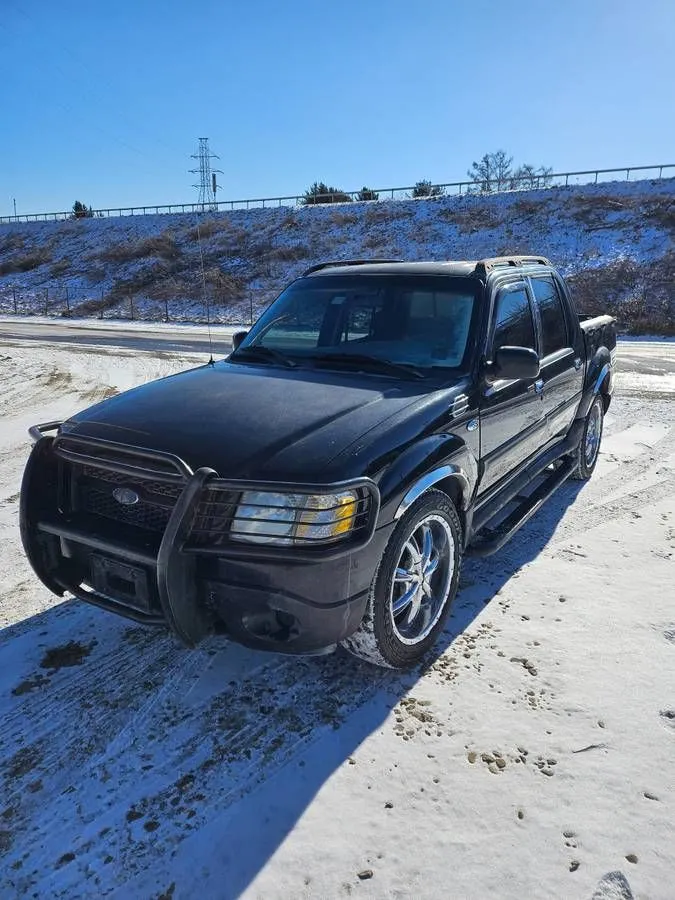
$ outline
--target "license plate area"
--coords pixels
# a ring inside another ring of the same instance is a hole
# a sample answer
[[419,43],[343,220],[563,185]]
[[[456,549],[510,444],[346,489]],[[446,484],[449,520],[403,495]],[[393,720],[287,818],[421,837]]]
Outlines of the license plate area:
[[151,612],[151,600],[148,582],[148,573],[142,568],[138,567],[96,554],[90,556],[92,584],[94,590],[110,599],[142,611]]

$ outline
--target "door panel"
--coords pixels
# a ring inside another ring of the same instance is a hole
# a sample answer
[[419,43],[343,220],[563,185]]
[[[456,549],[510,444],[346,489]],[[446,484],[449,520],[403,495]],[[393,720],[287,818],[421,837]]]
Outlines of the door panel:
[[482,396],[481,417],[481,460],[484,467],[479,494],[483,492],[511,473],[542,447],[546,440],[543,395],[538,391],[534,380],[527,382],[520,380],[497,382],[486,388]]
[[532,277],[530,281],[541,333],[540,342],[542,346],[542,366],[540,376],[543,381],[543,395],[544,411],[547,422],[547,433],[550,438],[564,435],[569,428],[576,412],[583,385],[583,347],[576,346],[574,323],[570,320],[569,311],[551,275],[540,277]]
[[550,361],[544,360],[541,371],[541,377],[544,383],[543,392],[544,411],[547,421],[547,429],[550,437],[564,435],[570,427],[580,401],[583,377],[583,367],[576,368],[574,353],[571,349],[568,353]]
[[[546,441],[546,424],[540,379],[501,380],[483,383],[481,394],[481,462],[483,469],[479,494],[483,493],[511,473],[543,446]],[[538,346],[531,303],[525,283],[517,282],[499,291],[495,299],[487,359],[491,360],[496,349],[502,346],[524,346],[538,351]]]

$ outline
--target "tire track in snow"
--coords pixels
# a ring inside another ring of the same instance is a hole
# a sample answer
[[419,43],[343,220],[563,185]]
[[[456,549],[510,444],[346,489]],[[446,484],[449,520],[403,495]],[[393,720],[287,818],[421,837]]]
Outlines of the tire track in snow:
[[[46,809],[39,810],[22,829],[39,849],[31,855],[32,872],[22,872],[15,884],[18,891],[41,891],[51,884],[55,849],[50,838],[55,820],[70,823],[69,845],[77,860],[68,867],[67,878],[51,895],[72,898],[89,895],[86,872],[105,871],[102,858],[112,855],[127,881],[166,853],[182,839],[287,765],[297,754],[325,736],[377,692],[390,676],[341,657],[332,657],[323,661],[276,660],[200,707],[175,710],[152,706],[141,743],[142,754],[133,743],[95,761],[97,769],[104,770],[107,786],[91,766],[79,774],[77,793],[60,794]],[[146,758],[152,767],[145,784],[141,766]],[[110,828],[105,840],[92,838],[103,826]],[[114,886],[99,885],[102,895]],[[147,822],[152,824],[152,838],[144,827]]]
[[[673,429],[669,428],[664,435],[650,446],[644,445],[640,453],[633,459],[627,462],[619,462],[616,467],[603,474],[601,469],[597,478],[595,473],[584,489],[580,496],[587,497],[596,502],[602,502],[602,498],[613,492],[622,488],[627,483],[633,483],[658,465],[658,458],[666,455],[668,449],[675,445]],[[612,437],[624,434],[632,426],[628,423],[626,427],[613,432]]]
[[[170,639],[157,636],[157,642],[149,642],[142,648],[121,640],[102,655],[95,652],[80,665],[55,671],[40,667],[34,673],[57,683],[49,685],[49,691],[38,688],[33,692],[22,695],[22,700],[16,702],[15,709],[4,712],[2,739],[5,746],[24,743],[46,737],[62,727],[58,717],[52,714],[74,707],[79,699],[85,699],[91,704],[100,698],[91,692],[92,676],[96,678],[96,691],[105,691],[111,707],[132,686],[140,683],[134,676],[145,673],[147,682],[152,668],[164,659],[173,664],[180,659],[180,654]],[[94,711],[88,721],[93,724],[109,715],[109,711],[102,708]],[[124,678],[117,677],[123,672]]]
[[657,484],[626,494],[622,494],[619,498],[603,503],[598,503],[586,509],[582,509],[576,516],[571,516],[569,520],[563,521],[556,531],[555,537],[547,547],[554,546],[565,542],[573,535],[578,537],[580,531],[585,531],[603,524],[610,518],[615,519],[623,517],[652,506],[662,500],[675,494],[675,477],[671,477]]
[[[3,742],[3,763],[0,767],[0,793],[6,806],[20,808],[22,817],[29,818],[32,810],[43,805],[42,794],[25,789],[36,778],[53,793],[71,788],[75,772],[78,778],[89,766],[91,756],[124,731],[127,716],[140,706],[140,711],[153,705],[154,691],[148,696],[148,683],[160,680],[160,693],[165,694],[179,686],[184,679],[182,670],[186,661],[182,652],[175,649],[166,657],[159,654],[150,660],[139,654],[135,666],[125,670],[125,684],[111,687],[106,678],[99,682],[100,674],[96,669],[97,688],[94,692],[87,693],[85,683],[78,692],[72,682],[40,707],[37,717],[35,708],[25,711],[24,716],[13,716],[13,730]],[[27,757],[35,758],[36,762],[24,778],[16,779],[16,763]],[[108,666],[104,676],[114,675],[113,666]]]

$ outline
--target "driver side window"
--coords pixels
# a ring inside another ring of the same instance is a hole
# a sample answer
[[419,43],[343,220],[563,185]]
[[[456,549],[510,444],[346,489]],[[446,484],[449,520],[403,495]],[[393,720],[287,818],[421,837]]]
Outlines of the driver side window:
[[502,346],[513,346],[524,347],[537,350],[533,317],[525,286],[502,291],[498,295],[496,306],[495,323],[492,347],[492,354]]

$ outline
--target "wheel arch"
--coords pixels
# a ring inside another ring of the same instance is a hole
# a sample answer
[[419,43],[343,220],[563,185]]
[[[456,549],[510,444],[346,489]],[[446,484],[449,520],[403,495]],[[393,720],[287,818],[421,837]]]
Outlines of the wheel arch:
[[608,410],[611,401],[613,386],[613,360],[612,353],[607,347],[600,347],[589,362],[582,399],[576,418],[586,418],[594,399],[599,395],[603,403],[604,413]]
[[471,493],[471,486],[468,475],[460,466],[453,464],[447,464],[429,471],[412,485],[401,500],[394,515],[395,520],[399,520],[413,505],[416,501],[425,495],[428,491],[433,489],[441,491],[451,500],[457,512],[463,532],[465,528],[466,512],[469,504]]

